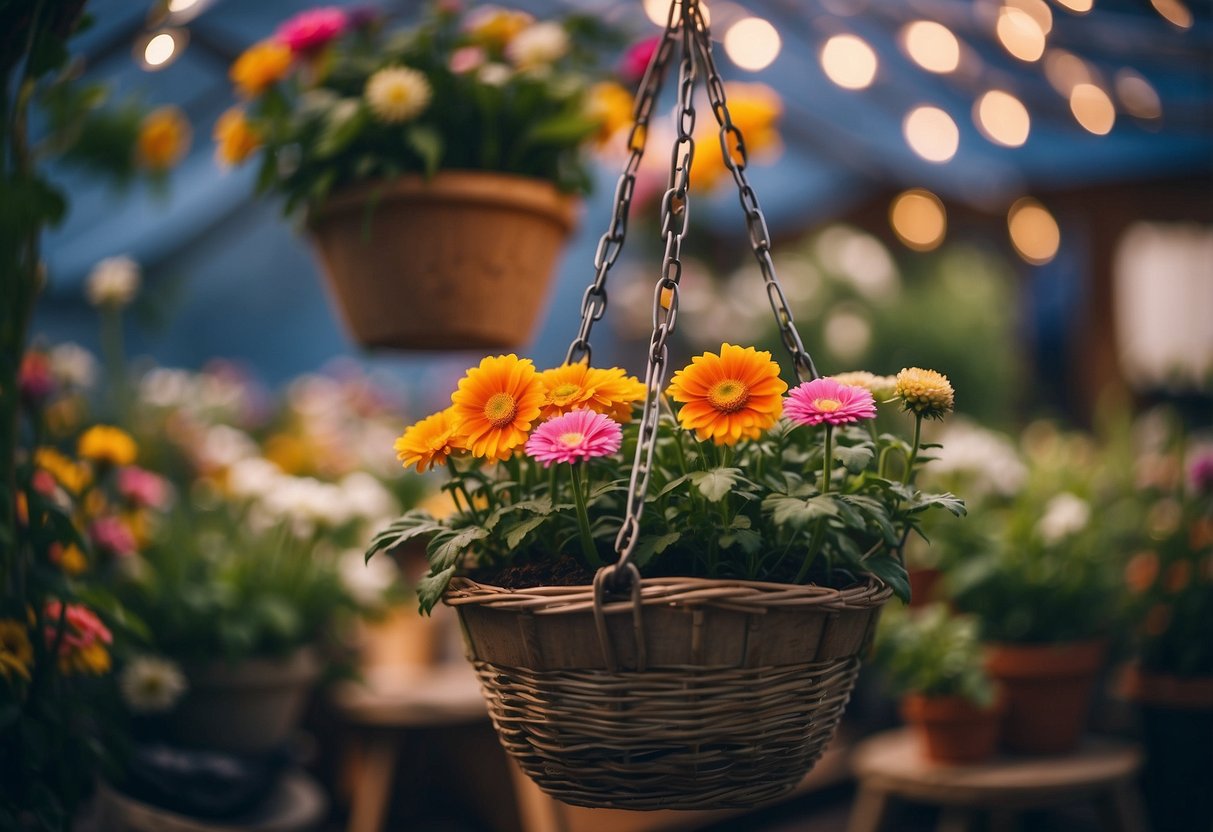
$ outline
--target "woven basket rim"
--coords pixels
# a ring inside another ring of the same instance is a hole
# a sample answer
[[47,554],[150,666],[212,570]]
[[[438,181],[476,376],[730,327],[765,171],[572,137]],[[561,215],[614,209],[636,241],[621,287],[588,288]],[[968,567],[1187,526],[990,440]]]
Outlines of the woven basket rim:
[[[892,588],[872,576],[865,576],[857,585],[839,589],[812,584],[802,585],[741,580],[682,577],[642,578],[639,600],[642,606],[692,606],[727,609],[750,613],[764,613],[772,609],[815,607],[826,611],[865,610],[883,605],[893,594]],[[452,607],[472,605],[502,610],[524,611],[538,615],[567,614],[592,611],[594,604],[594,589],[593,585],[540,586],[509,589],[475,581],[465,576],[453,578],[442,600]],[[603,603],[603,612],[613,613],[631,610],[633,605],[630,597]]]

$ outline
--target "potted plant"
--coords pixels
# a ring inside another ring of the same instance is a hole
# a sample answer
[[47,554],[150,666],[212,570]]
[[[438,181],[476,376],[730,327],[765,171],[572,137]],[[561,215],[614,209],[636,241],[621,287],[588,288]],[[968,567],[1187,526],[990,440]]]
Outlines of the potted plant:
[[891,691],[902,696],[901,715],[917,731],[926,759],[945,764],[978,763],[988,758],[997,750],[1000,710],[991,679],[985,670],[976,621],[971,618],[950,614],[945,604],[933,604],[915,611],[886,611],[875,639],[873,660],[883,672]]
[[1204,785],[1204,777],[1213,764],[1213,648],[1206,634],[1213,614],[1213,451],[1194,446],[1185,465],[1184,441],[1172,427],[1161,445],[1147,448],[1137,461],[1138,483],[1143,505],[1140,547],[1126,563],[1124,578],[1128,593],[1128,619],[1134,623],[1134,659],[1121,672],[1120,693],[1136,705],[1147,757],[1143,775],[1143,789],[1155,830],[1206,829],[1213,821],[1213,801]]
[[386,18],[371,11],[316,7],[285,22],[273,37],[250,48],[233,63],[230,74],[242,103],[222,116],[215,129],[220,161],[231,165],[260,154],[259,190],[282,193],[288,212],[300,207],[344,322],[361,345],[375,347],[454,349],[512,346],[528,340],[544,301],[557,256],[574,223],[575,195],[589,184],[579,151],[601,125],[586,101],[600,28],[590,17],[571,16],[560,22],[534,20],[529,13],[487,6],[463,15],[457,3],[437,2],[410,29],[389,28]]
[[895,591],[904,597],[909,589],[898,552],[923,511],[939,507],[959,513],[964,505],[950,494],[924,494],[913,485],[921,420],[950,411],[953,393],[945,377],[930,371],[905,369],[894,382],[899,401],[916,418],[914,442],[869,429],[878,407],[869,389],[829,378],[806,382],[790,392],[769,353],[724,343],[675,374],[664,397],[650,466],[651,488],[622,597],[610,591],[612,547],[625,521],[631,455],[640,429],[632,408],[645,394],[644,386],[620,370],[569,364],[540,372],[515,354],[487,358],[469,370],[452,396],[452,406],[409,427],[396,444],[403,463],[420,471],[444,465],[458,510],[441,520],[415,509],[374,538],[369,556],[415,537],[428,537],[430,571],[418,589],[423,612],[442,599],[456,608],[503,746],[541,787],[568,803],[634,808],[751,805],[792,788],[821,752],[839,719],[881,605]]
[[1039,423],[1024,438],[1029,473],[1022,490],[1004,505],[989,505],[971,515],[974,524],[985,531],[985,541],[975,550],[955,553],[951,559],[958,564],[948,578],[955,607],[980,619],[983,639],[988,643],[988,670],[1005,689],[1007,704],[1002,741],[1010,751],[1039,754],[1064,753],[1075,748],[1085,727],[1097,676],[1103,667],[1119,597],[1113,558],[1120,551],[1132,521],[1114,475],[1111,457],[1102,460],[1093,439],[1079,435],[1067,435]]

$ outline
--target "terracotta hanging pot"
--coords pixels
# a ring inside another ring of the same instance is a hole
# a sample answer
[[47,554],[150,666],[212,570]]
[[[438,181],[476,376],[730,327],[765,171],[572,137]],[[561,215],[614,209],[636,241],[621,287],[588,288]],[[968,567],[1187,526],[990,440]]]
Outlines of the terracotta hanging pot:
[[428,179],[415,175],[359,186],[335,194],[309,216],[306,226],[317,249],[332,297],[349,332],[362,346],[425,350],[514,348],[529,343],[543,309],[558,255],[575,224],[576,200],[546,181],[501,173],[474,171],[442,171]]
[[946,764],[968,764],[980,762],[992,757],[998,745],[1000,722],[1004,704],[1001,700],[988,707],[982,707],[961,696],[928,696],[911,693],[901,701],[902,718],[915,729],[925,756],[930,761]]
[[1050,644],[990,644],[987,650],[987,671],[1005,690],[1007,706],[1003,721],[1002,743],[1009,750],[1030,754],[1059,754],[1069,752],[1077,746],[1086,725],[1096,678],[1102,666],[1107,647],[1104,639]]

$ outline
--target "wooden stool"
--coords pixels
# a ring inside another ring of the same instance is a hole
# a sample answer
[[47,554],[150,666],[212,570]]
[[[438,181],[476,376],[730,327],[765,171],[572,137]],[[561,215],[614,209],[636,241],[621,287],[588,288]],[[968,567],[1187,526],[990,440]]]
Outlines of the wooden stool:
[[878,832],[884,821],[893,797],[942,807],[939,832],[963,832],[979,812],[990,813],[990,829],[997,832],[1014,829],[1016,812],[1093,800],[1105,828],[1113,832],[1146,832],[1147,826],[1134,779],[1141,764],[1141,752],[1135,744],[1109,739],[1089,739],[1073,754],[1056,757],[1000,757],[986,763],[964,766],[951,766],[927,762],[915,737],[907,728],[877,735],[856,746],[852,765],[860,787],[848,828],[849,832]]
[[350,832],[381,832],[387,816],[403,730],[488,722],[487,710],[478,681],[470,665],[462,662],[425,668],[379,668],[367,673],[367,684],[346,683],[335,688],[334,699],[341,716],[350,723],[373,730],[366,731],[353,792],[349,827]]

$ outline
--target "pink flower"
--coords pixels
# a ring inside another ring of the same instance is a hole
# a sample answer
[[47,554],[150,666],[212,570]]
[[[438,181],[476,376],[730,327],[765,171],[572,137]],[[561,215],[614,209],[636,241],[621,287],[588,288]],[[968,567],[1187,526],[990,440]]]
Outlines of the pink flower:
[[55,384],[49,356],[42,352],[30,351],[23,356],[19,369],[18,380],[18,388],[23,398],[27,401],[37,403],[42,402],[54,392]]
[[90,647],[97,643],[108,644],[112,643],[112,635],[109,630],[92,611],[80,604],[68,604],[65,615],[62,602],[56,599],[48,600],[44,608],[45,634],[47,645],[53,645],[61,616],[65,618],[62,638],[59,649],[61,655]]
[[635,43],[627,50],[620,63],[618,71],[622,79],[626,82],[636,84],[643,78],[653,54],[661,42],[662,36],[654,36]]
[[1189,475],[1193,489],[1199,494],[1213,494],[1213,452],[1209,452],[1195,459],[1190,468]]
[[162,508],[169,498],[169,484],[165,479],[150,471],[134,466],[128,466],[120,470],[117,475],[117,490],[124,499],[138,507]]
[[110,516],[97,519],[91,523],[88,529],[88,534],[95,547],[116,556],[123,557],[135,554],[137,550],[137,544],[128,526],[119,518]]
[[300,13],[281,24],[275,36],[278,41],[287,46],[294,54],[314,52],[342,34],[348,26],[348,18],[346,12],[339,8],[330,6],[311,9]]
[[486,62],[486,52],[478,46],[466,46],[455,50],[451,55],[449,65],[451,72],[458,74],[462,74],[476,70]]
[[785,402],[784,413],[794,423],[805,425],[817,425],[822,423],[838,425],[876,417],[876,405],[871,392],[864,388],[844,385],[832,379],[821,378],[799,385],[790,392]]
[[619,450],[622,440],[621,426],[606,415],[583,409],[555,417],[543,423],[532,433],[525,446],[527,454],[549,468],[553,462],[574,462],[609,455]]

